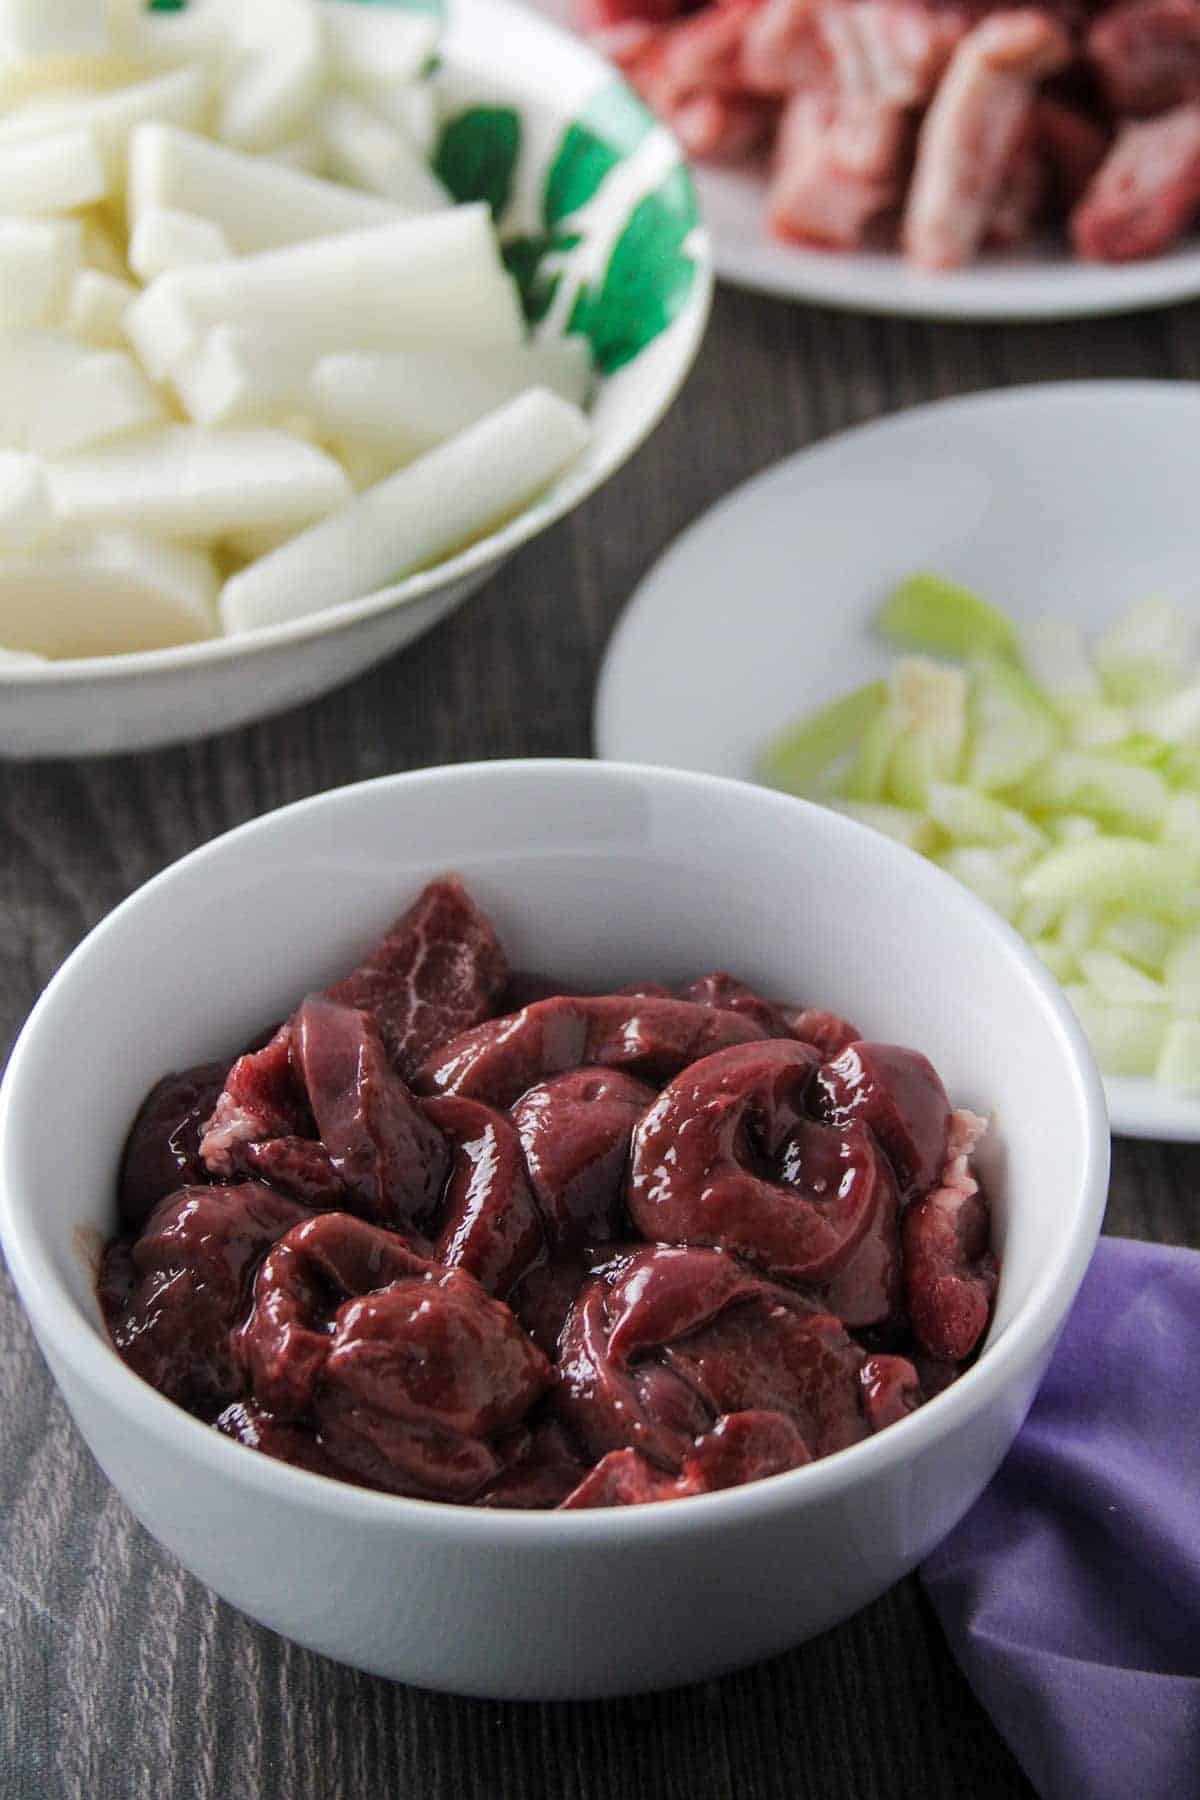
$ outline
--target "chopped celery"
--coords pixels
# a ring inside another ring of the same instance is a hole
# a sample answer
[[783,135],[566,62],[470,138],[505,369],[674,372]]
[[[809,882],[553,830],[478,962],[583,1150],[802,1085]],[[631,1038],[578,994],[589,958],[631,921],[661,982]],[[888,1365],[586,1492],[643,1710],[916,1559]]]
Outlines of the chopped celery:
[[1172,692],[1179,686],[1179,673],[1192,654],[1195,627],[1187,612],[1163,598],[1149,598],[1132,607],[1099,639],[1094,649],[1094,660],[1109,698],[1125,703],[1147,701]]
[[967,681],[961,670],[953,669],[923,657],[902,658],[889,679],[889,704],[897,729],[889,763],[886,790],[886,797],[902,807],[922,807],[929,781],[954,779],[961,763],[966,730]]
[[1074,843],[1097,837],[1100,833],[1100,826],[1094,818],[1079,814],[1064,813],[1052,816],[1044,822],[1051,836],[1056,842],[1066,844]]
[[918,811],[878,802],[863,802],[851,800],[837,800],[828,802],[831,808],[879,831],[914,850],[926,855],[932,849],[937,837],[936,827]]
[[1032,940],[1031,946],[1034,952],[1059,982],[1064,983],[1074,978],[1077,973],[1077,962],[1073,953],[1056,940],[1046,937],[1037,937]]
[[1006,863],[1001,851],[978,847],[960,847],[947,850],[935,856],[934,860],[1003,916],[1011,921],[1017,913],[1021,897],[1019,878]]
[[1200,681],[1193,681],[1176,693],[1166,698],[1142,704],[1137,710],[1138,723],[1154,738],[1178,745],[1195,744],[1200,738]]
[[1200,915],[1200,855],[1177,845],[1151,844],[1139,839],[1115,836],[1055,847],[1021,878],[1024,898],[1061,902],[1064,907],[1078,901],[1110,906],[1121,905],[1184,923]]
[[1077,958],[1081,974],[1099,996],[1107,1002],[1122,1005],[1169,1005],[1170,998],[1167,988],[1117,952],[1102,948],[1084,949]]
[[1062,911],[1056,935],[1059,942],[1075,956],[1092,944],[1099,932],[1102,916],[1101,909],[1094,904],[1086,902],[1075,902]]
[[990,791],[1007,788],[1021,781],[1058,746],[1060,731],[1050,707],[1024,671],[999,656],[976,657],[971,666],[968,749],[965,778],[968,785]]
[[1087,654],[1082,634],[1077,626],[1067,621],[1048,618],[1034,621],[1021,630],[1022,660],[1031,677],[1058,704],[1100,701],[1101,689],[1099,678]]
[[1064,991],[1079,1018],[1102,1070],[1115,1075],[1152,1075],[1155,1071],[1165,1038],[1169,1016],[1165,1008],[1157,1006],[1112,1005],[1100,998],[1089,985],[1072,983],[1065,986]]
[[1034,812],[1065,811],[1093,816],[1103,825],[1122,832],[1150,834],[1160,825],[1166,810],[1168,795],[1166,780],[1155,770],[1119,762],[1090,751],[1064,750],[1041,764],[1015,791],[1014,797]]
[[1200,794],[1177,790],[1169,795],[1160,830],[1160,836],[1164,841],[1195,844],[1200,849]]
[[995,846],[1014,843],[1045,847],[1048,842],[1045,834],[1022,813],[968,787],[956,783],[929,782],[926,793],[926,806],[931,818],[947,836],[960,843]]
[[1167,1026],[1155,1071],[1156,1079],[1165,1086],[1191,1093],[1200,1091],[1200,1019],[1185,1018],[1174,1021]]
[[1164,960],[1164,976],[1173,1006],[1177,1012],[1184,1014],[1200,1014],[1200,930],[1178,937]]
[[1018,636],[1010,619],[996,607],[967,588],[932,573],[917,572],[898,584],[877,614],[876,627],[885,638],[901,647],[959,659],[987,651],[1011,657],[1018,652]]
[[1117,707],[1101,700],[1080,705],[1060,706],[1060,714],[1064,719],[1070,741],[1079,748],[1088,749],[1115,747],[1129,740],[1132,735],[1134,720],[1128,709]]
[[1159,975],[1163,972],[1166,957],[1175,937],[1174,929],[1159,919],[1138,912],[1118,912],[1104,925],[1097,941],[1101,946],[1115,951],[1152,974]]
[[864,732],[883,710],[886,700],[886,683],[877,679],[812,712],[783,731],[766,746],[759,757],[755,768],[760,779],[769,785],[796,794],[809,794],[816,788],[832,764],[855,749]]
[[838,789],[844,798],[865,802],[880,801],[884,792],[888,767],[897,734],[897,723],[892,707],[886,705],[866,726],[854,757]]

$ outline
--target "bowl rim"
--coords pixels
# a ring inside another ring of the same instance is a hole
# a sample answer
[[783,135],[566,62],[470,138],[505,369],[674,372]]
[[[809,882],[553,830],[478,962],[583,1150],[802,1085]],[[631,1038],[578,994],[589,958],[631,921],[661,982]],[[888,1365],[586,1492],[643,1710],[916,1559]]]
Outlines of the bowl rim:
[[1000,1337],[956,1383],[894,1426],[807,1466],[719,1492],[657,1505],[559,1512],[479,1508],[381,1493],[285,1464],[226,1437],[170,1401],[129,1369],[78,1306],[40,1240],[36,1205],[20,1197],[32,1186],[18,1159],[18,1118],[30,1105],[25,1072],[45,1023],[54,1019],[80,969],[102,955],[114,923],[175,884],[191,882],[211,859],[227,857],[245,838],[299,818],[314,820],[352,795],[376,789],[401,795],[412,786],[470,786],[562,778],[596,784],[635,781],[665,793],[713,794],[789,821],[820,814],[822,829],[849,842],[870,828],[812,803],[730,778],[641,764],[562,759],[508,759],[439,766],[383,776],[318,793],[245,822],[178,859],[137,889],[93,928],[52,977],[17,1039],[0,1090],[0,1241],[16,1287],[48,1360],[61,1359],[74,1379],[171,1458],[200,1461],[233,1484],[313,1514],[513,1549],[524,1543],[607,1541],[635,1532],[646,1541],[755,1521],[823,1498],[919,1456],[981,1411],[1057,1338],[1086,1270],[1099,1234],[1107,1193],[1110,1141],[1103,1086],[1080,1026],[1055,981],[1012,927],[948,874],[893,840],[871,831],[873,853],[884,868],[900,869],[994,934],[1048,1017],[1067,1066],[1084,1143],[1073,1223],[1043,1263],[1035,1283]]
[[[654,129],[675,151],[671,168],[681,170],[696,203],[696,222],[688,233],[688,251],[696,272],[684,306],[666,330],[676,338],[674,358],[660,385],[647,387],[629,425],[606,439],[597,433],[562,477],[502,526],[453,555],[370,594],[282,623],[151,650],[0,666],[0,694],[39,688],[67,688],[152,675],[206,669],[320,638],[335,637],[379,615],[429,599],[457,582],[484,577],[500,562],[577,507],[629,461],[666,415],[691,371],[708,324],[715,283],[712,242],[700,209],[693,173],[680,145],[666,126],[656,119]],[[585,41],[530,7],[514,5],[513,0],[453,0],[453,4],[499,17],[519,12],[523,27],[557,40],[596,72],[597,84],[622,88],[632,104],[642,104],[618,70]]]

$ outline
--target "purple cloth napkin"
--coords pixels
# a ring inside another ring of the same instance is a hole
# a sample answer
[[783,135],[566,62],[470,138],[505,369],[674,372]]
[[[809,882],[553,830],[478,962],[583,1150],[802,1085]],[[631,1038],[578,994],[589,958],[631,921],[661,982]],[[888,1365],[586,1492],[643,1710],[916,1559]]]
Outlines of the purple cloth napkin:
[[963,1522],[923,1566],[922,1577],[961,1669],[1044,1800],[1196,1800],[1200,1785],[1200,1253],[1116,1239],[1101,1242],[1031,1414],[995,1480]]

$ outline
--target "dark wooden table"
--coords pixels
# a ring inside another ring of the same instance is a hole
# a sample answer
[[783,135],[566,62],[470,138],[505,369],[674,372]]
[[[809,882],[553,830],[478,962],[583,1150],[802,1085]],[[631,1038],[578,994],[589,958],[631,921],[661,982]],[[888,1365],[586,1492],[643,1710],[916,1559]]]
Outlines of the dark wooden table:
[[[243,1800],[719,1800],[909,1800],[993,1800],[1032,1792],[952,1662],[916,1580],[907,1581],[846,1625],[782,1658],[714,1684],[626,1702],[535,1706],[462,1701],[392,1686],[299,1650],[243,1618],[183,1573],[136,1525],[83,1450],[41,1362],[6,1277],[0,1277],[0,1794],[7,1800]],[[466,609],[408,652],[322,702],[234,735],[142,758],[0,767],[0,1054],[6,1054],[35,997],[73,946],[112,906],[169,861],[238,822],[321,789],[420,764],[507,756],[588,755],[591,690],[607,634],[636,581],[680,529],[739,481],[789,451],[871,416],[944,395],[1010,383],[1081,377],[1193,377],[1200,373],[1200,307],[1066,326],[971,328],[869,320],[722,292],[701,361],[674,412],[632,464],[574,516],[516,558]],[[1117,1143],[1107,1229],[1134,1236],[1200,1244],[1200,1148]]]

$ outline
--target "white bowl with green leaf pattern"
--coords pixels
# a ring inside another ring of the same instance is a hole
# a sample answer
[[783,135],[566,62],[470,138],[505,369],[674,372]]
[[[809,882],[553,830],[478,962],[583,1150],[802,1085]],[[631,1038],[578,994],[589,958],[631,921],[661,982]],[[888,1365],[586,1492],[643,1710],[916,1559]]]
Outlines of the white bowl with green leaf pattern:
[[[135,751],[234,727],[323,693],[397,651],[452,612],[513,552],[570,511],[628,459],[665,413],[691,366],[706,324],[712,284],[710,245],[699,219],[693,183],[674,141],[599,55],[543,18],[507,0],[415,0],[420,11],[436,10],[444,17],[439,85],[444,105],[437,171],[459,199],[489,199],[535,335],[583,332],[591,342],[598,377],[591,408],[594,435],[580,458],[537,501],[497,531],[447,560],[371,595],[283,625],[168,649],[7,669],[0,673],[0,754],[30,757]],[[403,4],[405,0],[344,0],[345,4]]]

